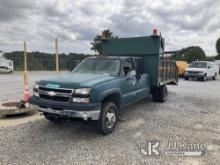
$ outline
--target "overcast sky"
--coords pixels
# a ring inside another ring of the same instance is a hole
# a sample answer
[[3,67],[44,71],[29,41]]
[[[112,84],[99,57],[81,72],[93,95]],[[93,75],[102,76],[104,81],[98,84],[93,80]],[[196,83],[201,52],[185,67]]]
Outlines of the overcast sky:
[[22,50],[22,41],[27,41],[29,51],[35,51],[54,52],[54,38],[58,38],[59,42],[60,52],[72,52],[91,53],[90,48],[90,41],[99,33],[104,29],[109,29],[120,37],[150,35],[153,28],[158,28],[162,33],[166,41],[166,50],[175,50],[190,46],[201,46],[208,55],[216,55],[215,42],[220,36],[220,0],[141,0],[0,0],[0,50],[7,51]]

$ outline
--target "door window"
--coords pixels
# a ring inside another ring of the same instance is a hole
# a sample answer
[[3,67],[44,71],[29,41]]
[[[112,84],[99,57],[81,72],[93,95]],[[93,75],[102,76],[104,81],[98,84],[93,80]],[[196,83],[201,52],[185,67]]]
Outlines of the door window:
[[135,71],[135,69],[133,65],[133,62],[129,60],[125,60],[124,62],[123,69],[123,74],[125,77],[129,75],[130,72]]

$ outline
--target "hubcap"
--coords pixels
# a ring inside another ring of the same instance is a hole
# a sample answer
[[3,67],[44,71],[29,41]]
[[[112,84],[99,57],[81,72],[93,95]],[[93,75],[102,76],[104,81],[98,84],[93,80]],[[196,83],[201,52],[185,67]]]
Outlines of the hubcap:
[[112,128],[114,125],[116,121],[116,118],[115,113],[111,112],[107,112],[106,115],[106,127],[108,128]]

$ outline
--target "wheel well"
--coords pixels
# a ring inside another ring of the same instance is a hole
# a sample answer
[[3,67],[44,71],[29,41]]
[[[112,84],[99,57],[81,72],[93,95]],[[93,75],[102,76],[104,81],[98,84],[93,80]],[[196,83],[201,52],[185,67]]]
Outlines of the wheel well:
[[102,101],[102,103],[107,102],[111,102],[115,103],[118,108],[120,108],[121,101],[121,97],[119,93],[112,93],[114,94],[110,94],[104,97]]

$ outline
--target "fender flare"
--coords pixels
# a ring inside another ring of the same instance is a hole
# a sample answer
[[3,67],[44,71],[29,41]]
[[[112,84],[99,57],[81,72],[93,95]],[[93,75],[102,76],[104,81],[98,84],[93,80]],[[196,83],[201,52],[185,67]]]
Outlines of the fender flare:
[[110,89],[105,91],[100,95],[99,99],[100,103],[106,96],[113,94],[119,94],[121,97],[121,90],[118,88],[112,88],[114,89]]

